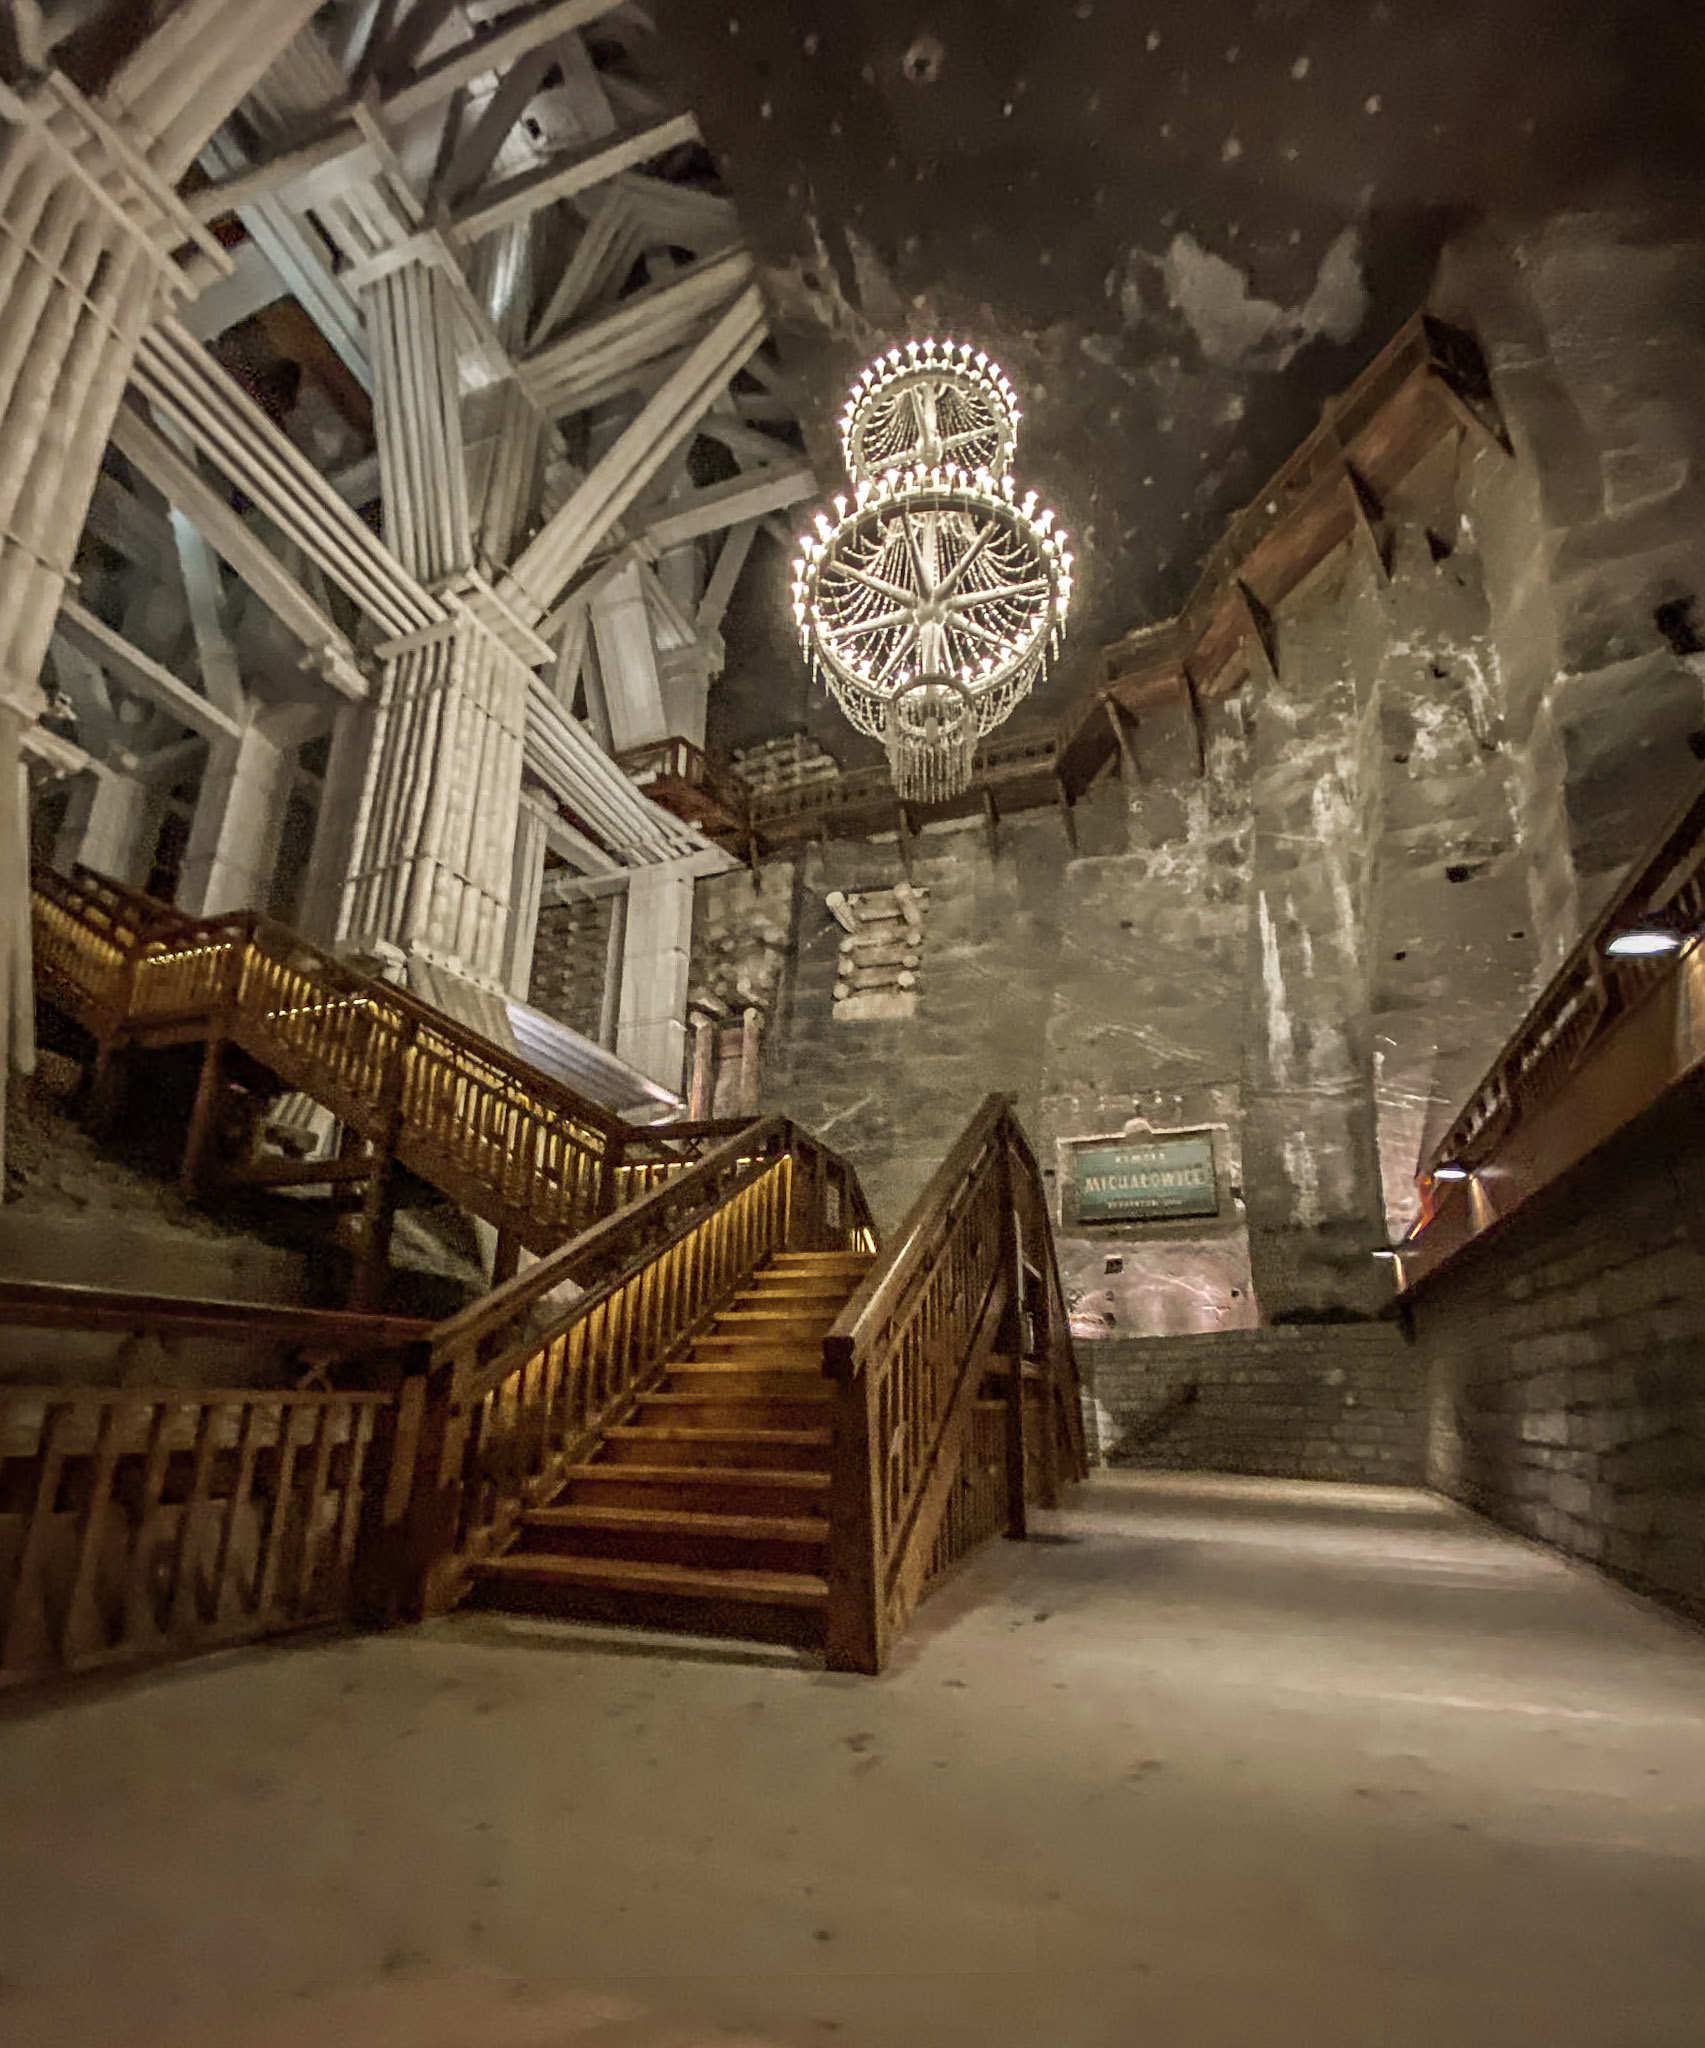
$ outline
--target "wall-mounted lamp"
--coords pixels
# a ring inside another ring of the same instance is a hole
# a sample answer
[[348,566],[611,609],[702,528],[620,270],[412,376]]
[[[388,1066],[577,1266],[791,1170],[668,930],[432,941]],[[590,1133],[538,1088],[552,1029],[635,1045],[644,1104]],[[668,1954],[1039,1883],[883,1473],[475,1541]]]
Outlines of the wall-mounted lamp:
[[1606,943],[1604,949],[1607,956],[1615,958],[1634,958],[1660,956],[1679,951],[1694,934],[1651,923],[1629,927],[1613,935]]
[[1471,1170],[1464,1166],[1454,1163],[1447,1163],[1434,1168],[1430,1178],[1436,1182],[1463,1182],[1472,1178]]
[[1399,1259],[1400,1254],[1396,1249],[1387,1247],[1373,1249],[1371,1256],[1378,1260],[1394,1262]]

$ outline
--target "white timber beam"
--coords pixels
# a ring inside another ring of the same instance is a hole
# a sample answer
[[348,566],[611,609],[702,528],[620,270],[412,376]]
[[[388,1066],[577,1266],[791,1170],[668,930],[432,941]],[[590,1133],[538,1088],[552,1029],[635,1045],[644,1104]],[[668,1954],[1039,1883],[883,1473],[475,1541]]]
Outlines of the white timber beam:
[[503,588],[519,608],[530,606],[533,619],[546,612],[612,525],[697,424],[713,401],[764,338],[766,323],[761,296],[749,285],[658,390],[512,566]]
[[323,667],[327,680],[344,695],[358,699],[367,695],[367,684],[356,663],[353,649],[329,617],[318,608],[245,523],[242,517],[153,426],[128,404],[119,408],[112,434],[113,445],[147,477]]
[[138,352],[133,380],[137,389],[190,436],[200,450],[253,500],[257,507],[391,636],[409,633],[443,618],[443,610],[269,418],[175,320],[166,319],[151,329]]
[[696,610],[695,622],[700,633],[719,632],[728,605],[759,527],[759,521],[752,517],[728,530]]
[[753,261],[745,250],[734,250],[696,264],[668,282],[649,285],[531,354],[518,367],[518,374],[544,411],[557,416],[586,406],[613,372],[629,372],[690,340],[706,318],[712,316],[753,279]]
[[563,160],[554,159],[491,187],[455,214],[450,239],[464,247],[501,228],[523,219],[547,205],[601,185],[620,172],[656,158],[681,145],[701,140],[697,119],[689,113],[658,121]]
[[242,720],[215,706],[69,596],[61,603],[60,624],[67,636],[122,683],[204,738],[237,739],[245,729]]
[[428,107],[438,104],[488,72],[501,71],[537,47],[576,30],[610,11],[613,0],[557,0],[557,4],[533,9],[510,25],[461,45],[420,69],[414,79],[382,100],[380,111],[388,123],[400,126]]
[[761,519],[765,514],[784,509],[817,493],[817,482],[809,464],[801,461],[770,469],[760,468],[671,502],[662,514],[643,529],[642,539],[647,546],[660,552],[707,534]]

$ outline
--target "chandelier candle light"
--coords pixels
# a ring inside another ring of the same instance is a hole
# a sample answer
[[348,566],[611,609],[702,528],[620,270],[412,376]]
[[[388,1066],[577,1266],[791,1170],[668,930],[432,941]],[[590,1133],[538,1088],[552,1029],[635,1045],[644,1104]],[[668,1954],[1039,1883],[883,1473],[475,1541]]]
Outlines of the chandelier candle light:
[[885,744],[896,789],[904,801],[932,802],[958,795],[969,786],[977,741],[1006,719],[1040,677],[1059,642],[1070,598],[1072,555],[1033,491],[1018,497],[1010,472],[1020,414],[1014,389],[998,366],[966,344],[928,340],[890,349],[867,368],[853,388],[840,423],[843,454],[855,489],[800,538],[792,585],[794,618],[809,661],[855,727]]

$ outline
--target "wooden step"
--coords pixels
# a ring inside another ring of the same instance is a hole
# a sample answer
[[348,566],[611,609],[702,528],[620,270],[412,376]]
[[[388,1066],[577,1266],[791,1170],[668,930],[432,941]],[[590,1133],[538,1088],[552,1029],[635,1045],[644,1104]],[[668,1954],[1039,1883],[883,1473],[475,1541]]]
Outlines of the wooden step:
[[585,1503],[532,1510],[522,1515],[518,1547],[526,1552],[678,1564],[720,1570],[822,1571],[829,1530],[827,1520],[813,1516],[715,1514],[675,1507],[637,1508]]
[[670,1367],[664,1391],[721,1400],[725,1396],[763,1396],[789,1401],[809,1399],[827,1402],[833,1399],[834,1387],[821,1371],[821,1359],[815,1355],[797,1362],[754,1367],[737,1360],[695,1360]]
[[567,1618],[684,1630],[703,1635],[811,1645],[820,1642],[827,1583],[815,1574],[751,1570],[717,1571],[678,1565],[521,1552],[481,1563],[473,1571],[473,1597],[480,1604]]
[[850,1296],[851,1289],[847,1275],[832,1274],[759,1272],[743,1291],[741,1299],[755,1304],[782,1301],[814,1302],[820,1300],[842,1302]]
[[783,1516],[820,1515],[825,1508],[830,1484],[826,1471],[745,1467],[735,1469],[617,1462],[596,1462],[572,1468],[554,1505],[601,1505],[736,1515]]
[[793,1394],[746,1394],[714,1389],[679,1388],[670,1383],[662,1392],[640,1396],[634,1420],[642,1425],[717,1430],[766,1429],[792,1431],[818,1429],[828,1425],[827,1402],[833,1391],[827,1384],[800,1373]]
[[600,1450],[600,1462],[629,1462],[653,1466],[676,1465],[696,1467],[779,1469],[811,1469],[826,1462],[831,1440],[828,1427],[797,1429],[700,1429],[625,1425],[605,1431]]
[[788,1343],[819,1343],[833,1326],[838,1312],[826,1308],[821,1311],[736,1307],[721,1312],[715,1318],[710,1334],[717,1336],[750,1336]]
[[822,1366],[822,1338],[791,1343],[776,1338],[708,1333],[693,1340],[688,1349],[687,1362],[716,1362],[741,1363],[756,1367],[808,1367],[820,1371]]
[[773,1254],[759,1272],[844,1272],[862,1276],[874,1262],[872,1255],[862,1252],[834,1251],[782,1251]]

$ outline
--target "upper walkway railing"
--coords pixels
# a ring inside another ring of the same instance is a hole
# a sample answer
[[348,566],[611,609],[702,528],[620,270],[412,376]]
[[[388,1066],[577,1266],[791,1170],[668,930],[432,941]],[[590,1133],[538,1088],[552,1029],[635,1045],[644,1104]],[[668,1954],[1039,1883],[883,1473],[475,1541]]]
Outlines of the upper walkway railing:
[[[1647,855],[1637,860],[1496,1058],[1422,1168],[1420,1217],[1398,1249],[1400,1283],[1412,1289],[1705,1064],[1705,786],[1674,814]],[[1625,955],[1608,950],[1619,935],[1638,931],[1664,935],[1670,951]]]
[[702,1144],[676,1130],[634,1127],[405,991],[335,958],[282,925],[252,912],[195,921],[84,870],[69,878],[42,867],[32,878],[37,982],[91,1032],[106,1063],[126,1044],[157,1045],[198,1038],[228,1041],[330,1111],[348,1130],[534,1253],[544,1254],[676,1170]]

